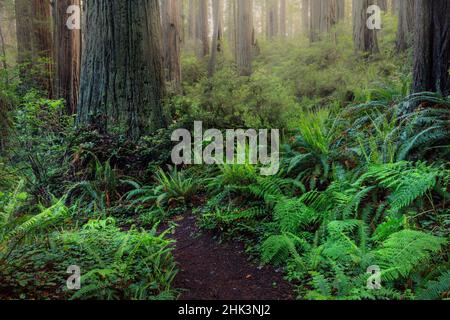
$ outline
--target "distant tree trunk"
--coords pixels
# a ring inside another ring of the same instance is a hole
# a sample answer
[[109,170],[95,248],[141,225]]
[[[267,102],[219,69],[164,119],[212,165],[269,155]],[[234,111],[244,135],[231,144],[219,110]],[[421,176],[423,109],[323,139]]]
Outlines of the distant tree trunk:
[[[382,11],[387,12],[388,12],[388,4],[387,0],[378,0],[377,3],[377,4],[380,8]],[[403,2],[403,0],[399,1],[402,2]]]
[[366,23],[368,18],[367,10],[370,5],[374,4],[374,0],[353,0],[353,37],[356,50],[358,51],[370,53],[378,53],[379,51],[377,35],[376,30],[371,30],[367,27]]
[[286,0],[280,0],[280,35],[282,38],[286,37]]
[[72,5],[80,6],[80,0],[56,0],[54,4],[55,8],[54,34],[55,66],[55,96],[59,98],[65,98],[68,115],[76,113],[76,108],[78,100],[79,91],[81,52],[81,31],[75,29],[71,30],[66,25],[69,18],[67,11],[68,7]]
[[426,91],[438,92],[444,96],[450,95],[450,81],[449,77],[450,61],[450,2],[446,0],[415,0],[414,9],[415,25],[414,38],[419,40],[414,42],[414,61],[413,84],[413,92],[416,93]]
[[399,9],[400,1],[403,1],[401,0],[391,0],[391,2],[390,11],[392,15],[397,15]]
[[231,52],[236,53],[236,1],[234,0],[228,0],[228,9],[227,7],[228,15],[227,27],[228,41]]
[[330,32],[333,25],[335,25],[337,20],[336,16],[337,10],[336,0],[320,0],[320,29],[319,29],[321,34]]
[[97,0],[84,2],[84,38],[81,71],[80,95],[77,121],[78,125],[93,125],[103,132],[108,132],[114,127],[126,131],[128,137],[136,140],[142,135],[165,126],[162,102],[165,90],[164,85],[161,34],[161,25],[159,5],[159,1],[151,0],[137,0],[119,1]]
[[268,38],[271,39],[278,36],[279,32],[279,19],[278,0],[266,0],[266,16],[267,22],[266,20],[267,28],[266,32]]
[[[16,0],[15,3],[16,28],[16,32],[18,51],[18,64],[31,64],[33,56],[32,37],[32,9],[30,0]],[[21,72],[22,80],[25,81],[28,76],[29,67],[21,67]]]
[[53,94],[52,89],[52,80],[53,76],[52,72],[52,48],[53,50],[51,24],[52,26],[51,15],[51,8],[48,0],[32,0],[32,12],[34,16],[32,20],[32,28],[33,50],[39,63],[43,66],[43,73],[37,76],[36,80],[38,87],[46,91],[51,98]]
[[321,1],[319,0],[311,0],[310,5],[310,40],[311,42],[315,42],[319,40],[320,31],[321,19]]
[[309,16],[310,0],[302,0],[301,15],[302,32],[303,30],[304,34],[307,34],[308,33],[310,26]]
[[178,0],[165,0],[161,2],[162,4],[162,18],[164,62],[166,80],[171,83],[172,88],[177,92],[181,92],[181,67],[180,58],[181,36],[181,14]]
[[206,0],[199,0],[199,15],[198,19],[199,33],[199,39],[201,40],[202,44],[201,57],[206,57],[209,53],[209,40],[208,36],[209,32],[208,27],[208,1]]
[[222,33],[222,29],[223,19],[222,21],[223,13],[223,0],[212,0],[213,13],[214,27],[213,32],[212,45],[210,59],[208,67],[208,74],[210,78],[214,75],[217,62],[217,56],[221,49]]
[[[16,23],[16,27],[18,51],[18,62],[20,65],[20,71],[22,83],[26,87],[34,87],[47,92],[50,97],[52,94],[52,82],[51,78],[52,74],[51,62],[52,56],[51,19],[50,10],[50,3],[43,0],[15,0]],[[39,67],[43,67],[36,73],[31,70]]]
[[414,28],[414,0],[402,0],[399,4],[399,20],[398,25],[396,47],[398,52],[403,52],[407,50],[411,45]]
[[238,7],[237,8],[237,15],[238,19],[237,28],[237,36],[236,55],[237,61],[236,61],[239,74],[242,76],[250,76],[252,72],[252,44],[253,22],[252,12],[253,8],[253,0],[237,0]]
[[345,0],[337,0],[336,8],[337,10],[336,16],[337,14],[337,20],[340,21],[345,20],[345,7],[346,5]]
[[7,69],[6,54],[6,47],[3,32],[1,25],[0,23],[0,58],[3,69]]
[[194,40],[196,37],[196,16],[195,12],[196,12],[195,0],[189,0],[189,4],[188,21],[188,39],[190,40]]

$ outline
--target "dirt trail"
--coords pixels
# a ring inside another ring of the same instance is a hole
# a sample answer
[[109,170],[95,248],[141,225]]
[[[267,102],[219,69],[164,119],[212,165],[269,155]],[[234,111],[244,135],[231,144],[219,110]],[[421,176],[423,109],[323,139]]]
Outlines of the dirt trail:
[[190,214],[176,220],[178,226],[172,237],[177,240],[174,256],[180,267],[180,271],[174,282],[174,287],[186,289],[181,296],[181,300],[286,300],[293,299],[292,288],[282,277],[281,273],[277,273],[272,267],[259,268],[248,261],[242,244],[236,242],[221,244],[214,239],[211,233],[201,231],[196,224],[196,218]]

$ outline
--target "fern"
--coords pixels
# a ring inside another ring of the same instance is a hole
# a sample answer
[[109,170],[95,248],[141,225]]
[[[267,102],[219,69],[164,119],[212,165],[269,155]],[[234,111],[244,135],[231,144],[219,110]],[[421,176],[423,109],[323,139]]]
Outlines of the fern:
[[434,281],[431,281],[427,283],[426,287],[419,291],[417,298],[421,300],[434,300],[439,299],[450,293],[450,270],[448,270],[445,272]]
[[404,230],[393,234],[386,240],[382,243],[381,247],[371,252],[375,258],[375,264],[378,264],[382,270],[382,275],[385,280],[390,281],[398,279],[402,277],[405,278],[409,276],[411,272],[422,266],[427,261],[431,258],[432,254],[437,253],[446,242],[446,240],[435,236],[418,231],[408,230]]

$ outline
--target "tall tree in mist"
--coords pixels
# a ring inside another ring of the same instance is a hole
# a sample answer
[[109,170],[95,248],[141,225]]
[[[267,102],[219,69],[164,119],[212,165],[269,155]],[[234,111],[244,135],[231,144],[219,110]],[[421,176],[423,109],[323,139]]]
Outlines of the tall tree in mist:
[[161,36],[161,26],[159,1],[151,0],[137,0],[119,1],[98,0],[84,2],[84,38],[81,71],[80,94],[77,123],[95,125],[101,132],[108,132],[114,125],[125,129],[128,136],[133,139],[138,139],[141,135],[163,127],[165,123],[162,107],[162,101],[165,89],[164,84]]
[[269,39],[271,39],[278,36],[279,32],[279,5],[278,0],[266,0],[266,34]]
[[449,77],[450,61],[450,1],[446,0],[415,0],[414,7],[414,20],[415,24],[414,39],[420,39],[420,41],[414,41],[414,58],[413,89],[414,92],[430,91],[437,92],[445,96],[450,95],[450,81]]
[[[18,54],[18,63],[21,64],[21,77],[24,85],[33,86],[48,92],[49,96],[52,96],[52,43],[51,22],[50,5],[48,1],[42,0],[15,0],[16,27]],[[39,64],[40,72],[31,72],[31,68],[36,68]]]
[[188,32],[187,32],[189,41],[190,40],[194,40],[196,36],[196,9],[195,0],[189,0],[188,7],[188,16],[187,20],[188,27],[187,25]]
[[217,56],[221,49],[221,45],[223,30],[223,0],[212,0],[213,14],[213,24],[214,24],[213,28],[212,45],[210,59],[208,67],[208,74],[210,77],[214,75],[217,61]]
[[199,0],[199,13],[197,21],[198,29],[198,37],[201,41],[202,45],[201,52],[200,56],[203,57],[207,56],[209,53],[209,27],[208,18],[208,0]]
[[301,18],[302,32],[305,34],[307,34],[309,30],[310,24],[309,18],[310,0],[302,0],[301,5]]
[[78,29],[69,29],[67,23],[69,16],[67,10],[71,5],[80,6],[80,0],[55,0],[54,5],[54,43],[55,77],[55,97],[61,98],[65,98],[68,114],[75,114],[78,100],[80,75],[81,49],[81,31]]
[[165,0],[161,2],[162,6],[161,11],[163,35],[163,54],[166,80],[170,82],[176,92],[181,92],[181,64],[180,60],[181,34],[181,17],[180,4],[179,0]]
[[252,71],[252,52],[253,47],[252,43],[253,25],[253,0],[237,0],[237,30],[236,34],[237,38],[236,45],[236,62],[239,74],[242,76],[247,76],[251,75]]
[[337,9],[336,16],[338,21],[341,21],[345,19],[346,10],[345,12],[346,6],[346,1],[344,0],[336,0],[336,11]]
[[311,0],[310,3],[310,35],[309,37],[311,42],[315,42],[319,40],[320,31],[321,17],[321,1],[319,0]]
[[375,0],[353,0],[353,34],[354,44],[357,51],[365,52],[370,53],[378,53],[379,51],[378,41],[377,34],[377,30],[372,30],[368,28],[367,24],[367,20],[369,17],[367,10],[369,7],[375,3]]
[[406,51],[411,45],[414,28],[414,0],[403,0],[399,2],[399,17],[397,34],[396,47],[397,51],[400,52]]
[[280,7],[279,12],[280,10],[279,21],[280,25],[279,30],[280,36],[284,38],[286,35],[287,30],[286,27],[286,22],[287,18],[286,13],[287,8],[286,5],[286,0],[280,0]]

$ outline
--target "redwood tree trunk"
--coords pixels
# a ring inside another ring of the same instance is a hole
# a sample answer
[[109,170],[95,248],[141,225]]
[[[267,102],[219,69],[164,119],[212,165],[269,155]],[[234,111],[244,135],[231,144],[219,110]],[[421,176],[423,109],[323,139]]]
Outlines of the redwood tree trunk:
[[407,50],[411,45],[414,28],[414,0],[402,0],[399,4],[399,20],[398,25],[396,47],[398,52],[402,52]]
[[77,124],[93,125],[103,132],[108,132],[114,127],[126,132],[129,138],[137,139],[142,135],[165,126],[162,105],[162,101],[164,94],[164,85],[161,36],[161,27],[159,1],[153,0],[137,0],[119,1],[98,0],[85,2],[83,8],[85,21],[83,51],[81,70],[80,97],[78,107]]
[[209,32],[208,27],[208,1],[206,0],[199,0],[199,15],[198,19],[199,35],[199,39],[201,40],[202,46],[201,53],[201,57],[206,57],[209,53],[209,43],[208,36]]
[[307,34],[309,30],[310,25],[309,16],[310,0],[302,0],[301,15],[302,32],[305,34]]
[[286,0],[280,0],[280,28],[279,32],[281,37],[286,37]]
[[252,11],[253,9],[253,0],[237,0],[238,5],[237,10],[238,23],[237,24],[237,36],[236,53],[237,65],[238,71],[241,76],[247,76],[251,75],[252,71],[252,45],[253,23]]
[[79,86],[81,51],[81,31],[75,29],[71,30],[66,25],[69,15],[67,12],[67,8],[72,5],[80,6],[80,0],[55,0],[55,7],[54,37],[55,47],[55,95],[56,97],[65,99],[68,114],[75,114],[77,105],[79,92]]
[[161,2],[162,4],[162,17],[163,33],[164,63],[166,80],[171,83],[173,89],[177,92],[181,92],[181,65],[180,58],[181,36],[181,14],[178,0],[165,0]]
[[450,59],[450,2],[446,0],[415,0],[415,6],[414,11],[415,19],[415,39],[421,39],[414,42],[414,59],[413,92],[419,92],[428,91],[437,92],[445,96],[450,95],[450,81],[449,77]]
[[368,17],[367,10],[369,6],[375,3],[375,0],[353,0],[353,37],[356,50],[358,51],[370,53],[378,53],[379,51],[377,35],[377,31],[369,29],[366,24]]
[[222,32],[223,16],[223,0],[212,0],[213,6],[213,16],[214,24],[212,44],[211,53],[210,59],[208,67],[208,74],[210,77],[214,75],[217,61],[217,56],[221,49]]

